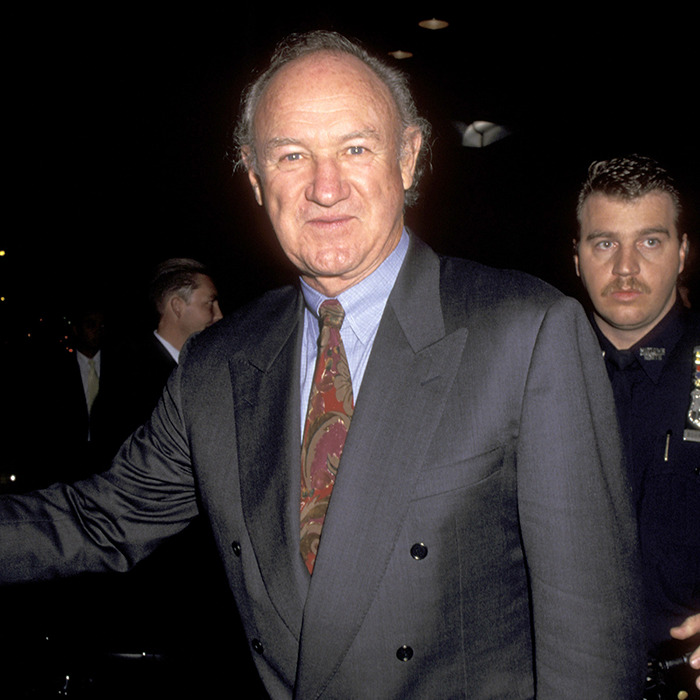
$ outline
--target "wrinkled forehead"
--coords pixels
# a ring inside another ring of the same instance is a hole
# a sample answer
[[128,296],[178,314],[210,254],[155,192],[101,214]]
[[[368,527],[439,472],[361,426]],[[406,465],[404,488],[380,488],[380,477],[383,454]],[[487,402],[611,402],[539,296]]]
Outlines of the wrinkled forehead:
[[394,132],[399,126],[398,110],[388,87],[367,65],[354,56],[323,51],[296,59],[281,68],[271,79],[264,91],[258,104],[254,118],[256,138],[274,124],[276,128],[283,127],[287,118],[304,114],[319,116],[329,115],[343,110],[356,113],[359,118],[377,122]]

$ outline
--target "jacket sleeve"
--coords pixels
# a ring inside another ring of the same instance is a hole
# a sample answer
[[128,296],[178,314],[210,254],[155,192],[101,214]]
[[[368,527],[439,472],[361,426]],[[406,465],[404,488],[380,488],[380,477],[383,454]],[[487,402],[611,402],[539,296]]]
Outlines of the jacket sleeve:
[[176,371],[164,392],[150,420],[127,440],[117,454],[109,471],[69,485],[57,484],[29,494],[0,497],[0,583],[43,580],[91,571],[125,571],[153,551],[160,541],[182,530],[198,512],[187,438],[181,414],[179,396],[179,375]]
[[542,700],[552,698],[640,698],[644,672],[637,541],[630,489],[624,472],[611,390],[591,328],[578,303],[565,298],[551,306],[543,320],[533,352],[526,385],[517,454],[519,512],[532,596],[537,697]]

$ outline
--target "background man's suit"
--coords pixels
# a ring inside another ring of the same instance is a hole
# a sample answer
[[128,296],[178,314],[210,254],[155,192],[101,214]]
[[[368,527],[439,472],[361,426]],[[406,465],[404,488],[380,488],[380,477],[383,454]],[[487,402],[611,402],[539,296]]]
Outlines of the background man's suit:
[[19,358],[9,376],[9,386],[3,386],[4,412],[2,426],[3,467],[18,474],[17,487],[25,491],[46,486],[57,481],[73,481],[107,468],[125,436],[116,427],[120,419],[119,393],[116,389],[119,360],[111,347],[100,351],[100,373],[99,392],[89,413],[76,351],[70,352],[62,348],[46,348]]
[[[299,350],[303,304],[300,292],[289,287],[271,293],[191,340],[150,422],[123,448],[110,474],[42,497],[52,523],[24,522],[22,501],[0,502],[0,540],[5,563],[2,578],[47,575],[44,566],[60,542],[64,559],[48,575],[70,572],[79,567],[124,568],[149,553],[155,540],[183,527],[200,507],[210,521],[259,671],[274,698],[533,698],[532,656],[536,656],[537,698],[607,698],[612,677],[622,678],[616,697],[636,698],[643,675],[637,608],[635,526],[622,473],[610,389],[589,324],[578,305],[545,285],[518,273],[499,273],[465,261],[442,260],[414,239],[386,308],[356,404],[313,575],[310,579],[299,555]],[[79,510],[91,536],[87,550],[69,512]],[[30,554],[20,543],[32,538]]]
[[122,401],[124,413],[122,430],[126,430],[125,437],[147,420],[157,402],[170,375],[177,365],[176,361],[153,332],[146,332],[145,336],[127,346],[123,351],[122,368]]

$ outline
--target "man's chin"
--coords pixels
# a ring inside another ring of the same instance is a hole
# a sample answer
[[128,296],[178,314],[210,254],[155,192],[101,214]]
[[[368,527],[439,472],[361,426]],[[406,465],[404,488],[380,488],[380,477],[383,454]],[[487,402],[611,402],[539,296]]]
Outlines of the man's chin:
[[597,315],[598,324],[605,333],[605,326],[618,333],[629,333],[645,335],[653,326],[654,322],[650,320],[648,315],[639,313],[641,314],[607,314],[604,316]]

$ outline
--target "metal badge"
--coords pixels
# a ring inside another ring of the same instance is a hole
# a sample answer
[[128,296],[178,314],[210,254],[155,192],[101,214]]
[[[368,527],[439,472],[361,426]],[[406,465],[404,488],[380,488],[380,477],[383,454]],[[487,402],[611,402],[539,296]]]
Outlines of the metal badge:
[[690,405],[687,416],[688,418],[687,428],[684,432],[684,440],[700,442],[700,346],[695,346],[694,351],[693,368],[690,401]]
[[666,350],[665,348],[647,347],[640,347],[639,352],[642,358],[647,361],[651,361],[655,360],[659,361],[664,359]]

